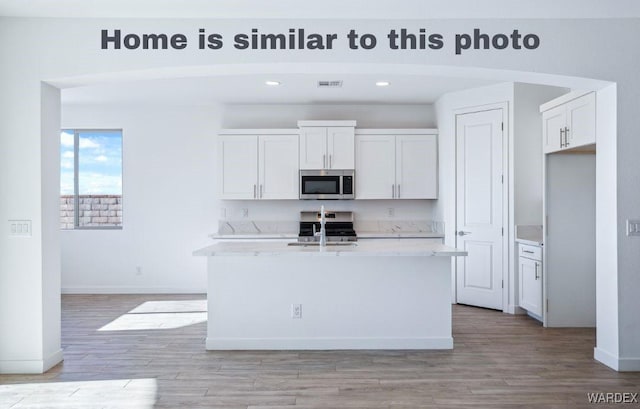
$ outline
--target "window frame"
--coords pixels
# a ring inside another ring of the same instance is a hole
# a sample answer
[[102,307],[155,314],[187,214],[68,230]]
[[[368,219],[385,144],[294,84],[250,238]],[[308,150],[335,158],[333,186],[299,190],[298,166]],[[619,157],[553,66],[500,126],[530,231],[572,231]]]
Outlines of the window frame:
[[[73,137],[74,143],[73,147],[74,157],[74,191],[73,195],[74,215],[73,228],[65,229],[60,229],[64,231],[83,230],[122,230],[124,225],[124,212],[122,209],[122,220],[120,226],[80,226],[79,211],[80,198],[79,191],[79,139],[81,133],[90,132],[119,133],[121,141],[121,184],[124,185],[124,166],[123,162],[124,152],[124,133],[122,128],[73,128],[67,127],[61,129],[61,132],[73,133]],[[121,193],[121,206],[124,202],[124,186]]]

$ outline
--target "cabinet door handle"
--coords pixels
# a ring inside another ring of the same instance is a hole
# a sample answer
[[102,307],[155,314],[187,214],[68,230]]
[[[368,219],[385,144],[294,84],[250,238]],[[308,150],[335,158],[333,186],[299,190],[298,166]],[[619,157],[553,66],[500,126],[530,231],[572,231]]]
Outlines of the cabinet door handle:
[[260,184],[259,190],[260,196],[258,197],[263,198],[263,186],[264,185]]
[[323,168],[326,168],[326,155],[327,154],[323,155]]
[[537,262],[535,264],[535,280],[538,280],[540,278],[538,272],[538,268],[539,266]]
[[254,199],[257,198],[257,187],[254,183],[253,188],[253,195]]
[[397,198],[401,198],[401,194],[400,185],[399,183],[397,186]]
[[392,198],[395,198],[395,184],[392,184]]
[[329,155],[329,167],[327,168],[331,169],[332,167],[332,155]]
[[565,127],[564,138],[565,136],[565,142],[564,146],[567,147],[569,146],[568,138],[569,128],[567,127]]
[[529,250],[523,250],[524,253],[534,254],[534,252]]
[[560,147],[563,148],[564,146],[564,139],[565,129],[560,129]]

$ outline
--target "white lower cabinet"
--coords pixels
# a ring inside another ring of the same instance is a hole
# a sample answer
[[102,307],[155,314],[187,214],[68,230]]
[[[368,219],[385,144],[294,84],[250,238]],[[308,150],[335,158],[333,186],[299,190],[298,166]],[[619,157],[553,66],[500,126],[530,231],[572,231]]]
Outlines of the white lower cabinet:
[[519,243],[519,291],[520,307],[541,318],[543,311],[542,258],[541,247]]
[[298,135],[280,135],[276,134],[256,135],[233,134],[219,136],[218,150],[219,164],[219,179],[221,199],[242,200],[277,199],[298,199]]

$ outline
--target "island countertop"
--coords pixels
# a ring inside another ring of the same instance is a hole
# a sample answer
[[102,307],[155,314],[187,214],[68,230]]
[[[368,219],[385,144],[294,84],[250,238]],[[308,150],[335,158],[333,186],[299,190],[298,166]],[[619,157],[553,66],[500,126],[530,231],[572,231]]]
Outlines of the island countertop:
[[351,245],[331,245],[321,248],[317,246],[290,246],[291,240],[270,240],[245,242],[236,240],[221,240],[212,245],[195,251],[194,256],[314,256],[326,257],[345,256],[424,256],[428,257],[435,256],[466,256],[467,252],[426,239],[362,239]]

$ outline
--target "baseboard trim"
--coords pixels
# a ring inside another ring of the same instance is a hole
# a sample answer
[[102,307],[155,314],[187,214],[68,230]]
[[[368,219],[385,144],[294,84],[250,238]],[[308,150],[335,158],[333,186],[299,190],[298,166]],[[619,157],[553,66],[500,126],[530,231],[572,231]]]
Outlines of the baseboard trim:
[[213,338],[207,337],[206,342],[206,350],[343,350],[362,349],[367,350],[376,349],[453,349],[453,337],[431,338]]
[[8,360],[0,361],[0,374],[41,374],[47,371],[59,363],[63,360],[63,351],[60,349],[42,360]]
[[618,358],[612,354],[597,347],[594,347],[594,359],[607,366],[617,371],[618,371]]
[[60,349],[48,356],[43,362],[43,372],[47,371],[58,364],[63,361],[63,351],[64,350]]
[[635,372],[640,371],[640,358],[621,358],[601,349],[596,347],[594,350],[594,359],[615,370],[621,372]]
[[207,290],[206,287],[200,288],[189,288],[167,287],[142,287],[120,286],[94,286],[90,287],[62,287],[61,292],[63,294],[206,294]]
[[620,372],[640,372],[640,358],[620,358],[618,361],[618,367]]

